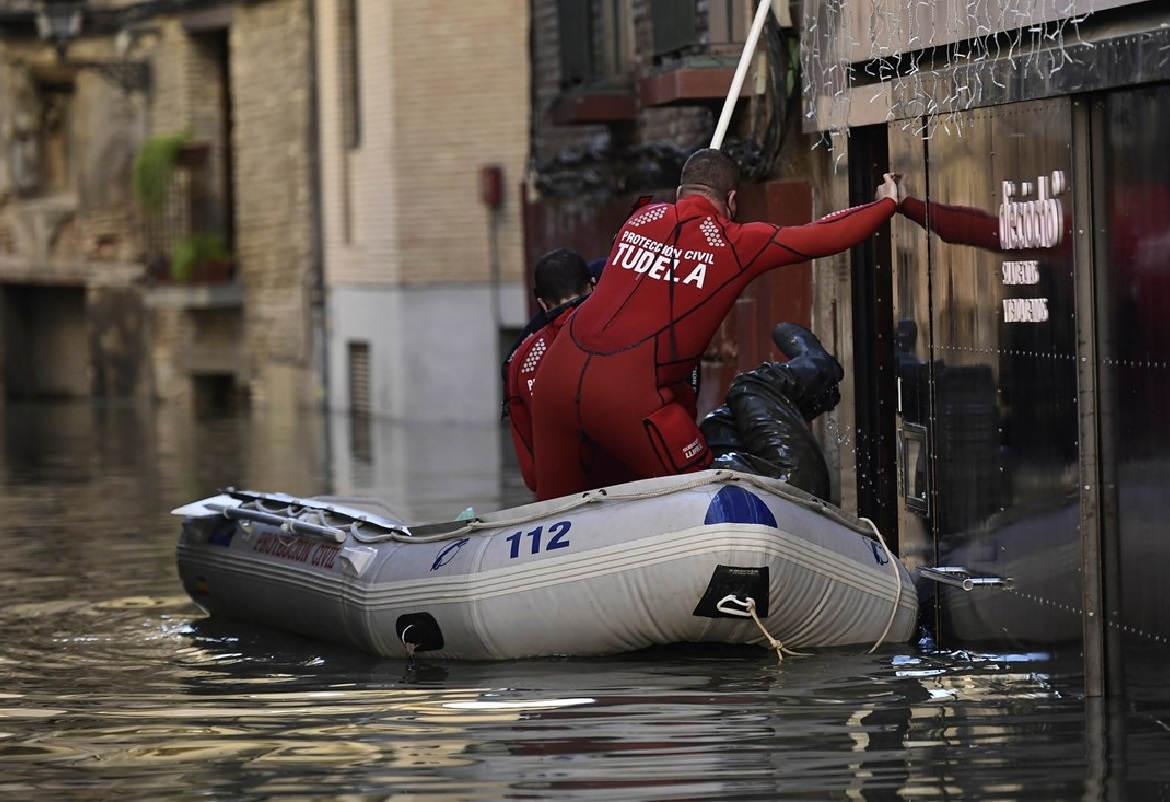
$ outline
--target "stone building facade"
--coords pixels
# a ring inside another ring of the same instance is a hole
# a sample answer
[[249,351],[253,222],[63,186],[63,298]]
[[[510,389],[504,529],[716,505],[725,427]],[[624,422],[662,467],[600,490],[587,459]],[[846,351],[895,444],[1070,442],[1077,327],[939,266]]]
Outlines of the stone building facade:
[[387,3],[380,0],[317,0],[323,218],[329,329],[328,378],[330,407],[400,420],[486,423],[500,418],[500,332],[517,330],[524,322],[521,234],[521,191],[528,141],[528,2],[517,0],[467,4],[444,0],[428,3]]
[[[264,0],[252,3],[89,3],[79,31],[62,55],[36,34],[36,3],[17,3],[0,14],[0,147],[6,156],[0,169],[0,295],[3,301],[3,345],[6,394],[157,398],[186,404],[207,397],[249,398],[257,404],[300,405],[320,398],[319,331],[320,271],[316,203],[311,0]],[[143,148],[168,136],[183,139],[163,206],[151,211],[134,191],[135,163]],[[215,239],[227,271],[174,280],[170,271],[182,246]]]

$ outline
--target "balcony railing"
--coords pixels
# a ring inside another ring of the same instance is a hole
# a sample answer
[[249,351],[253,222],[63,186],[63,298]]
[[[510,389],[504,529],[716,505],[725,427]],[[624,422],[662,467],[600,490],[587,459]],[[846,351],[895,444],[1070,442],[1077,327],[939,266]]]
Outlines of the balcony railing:
[[[174,256],[184,247],[190,248],[211,238],[218,240],[210,146],[205,143],[189,143],[181,149],[174,165],[173,177],[164,203],[159,211],[144,216],[145,257],[148,275],[153,281],[166,283],[173,280],[194,281],[203,283],[227,281],[234,277],[234,266],[228,258],[204,259],[201,255],[191,275],[177,275]],[[225,252],[228,244],[222,243]]]

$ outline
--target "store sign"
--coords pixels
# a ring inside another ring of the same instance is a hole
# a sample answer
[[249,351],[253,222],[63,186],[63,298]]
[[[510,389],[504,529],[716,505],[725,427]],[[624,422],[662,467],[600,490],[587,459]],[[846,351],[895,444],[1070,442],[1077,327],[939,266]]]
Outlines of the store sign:
[[[1068,188],[1064,172],[1057,170],[1047,176],[1040,175],[1034,184],[1028,180],[1018,185],[1011,181],[1003,181],[999,218],[1000,245],[1005,250],[1051,248],[1061,243],[1064,227],[1064,216],[1062,203],[1058,197]],[[1035,190],[1036,198],[1026,200]]]

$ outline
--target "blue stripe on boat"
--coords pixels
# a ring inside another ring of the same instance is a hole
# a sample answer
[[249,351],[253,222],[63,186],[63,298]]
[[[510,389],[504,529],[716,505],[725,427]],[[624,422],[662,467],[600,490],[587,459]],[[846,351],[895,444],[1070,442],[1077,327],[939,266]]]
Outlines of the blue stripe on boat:
[[707,509],[704,524],[737,523],[764,524],[775,527],[777,523],[775,516],[762,499],[753,493],[739,486],[729,485],[721,488],[715,495]]

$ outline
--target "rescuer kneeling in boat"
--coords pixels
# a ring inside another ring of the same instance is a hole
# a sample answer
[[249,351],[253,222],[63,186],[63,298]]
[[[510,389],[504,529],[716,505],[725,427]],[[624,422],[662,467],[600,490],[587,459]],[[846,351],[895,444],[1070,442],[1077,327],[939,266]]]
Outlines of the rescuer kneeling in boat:
[[[580,254],[567,248],[560,248],[542,255],[534,267],[534,293],[539,309],[516,344],[504,364],[504,416],[509,419],[512,438],[524,482],[530,489],[535,490],[534,465],[532,443],[532,391],[537,369],[545,353],[575,309],[588,297],[603,264],[587,264]],[[626,472],[618,466],[607,463],[609,467],[600,477],[605,483],[616,483],[627,480]]]

